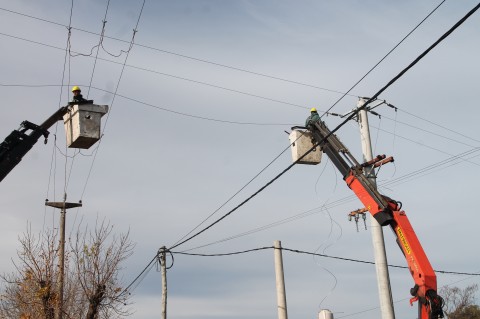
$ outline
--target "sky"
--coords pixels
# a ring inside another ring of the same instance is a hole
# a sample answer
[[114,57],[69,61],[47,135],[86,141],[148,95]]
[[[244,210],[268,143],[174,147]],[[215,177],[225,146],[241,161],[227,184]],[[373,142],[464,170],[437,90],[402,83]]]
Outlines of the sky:
[[[375,94],[478,3],[474,1],[446,1],[352,90],[348,91],[442,1],[306,1],[228,1],[76,0],[0,1],[0,93],[2,97],[0,138],[4,138],[24,120],[40,124],[70,99],[69,86],[80,85],[84,96],[111,107],[102,120],[102,140],[89,150],[66,149],[63,124],[52,127],[47,145],[40,141],[0,184],[0,272],[12,272],[19,238],[29,225],[35,232],[58,227],[58,211],[44,208],[44,200],[61,201],[66,191],[68,202],[82,200],[84,207],[67,212],[67,232],[105,218],[120,232],[128,232],[135,245],[134,254],[126,261],[120,275],[125,285],[131,284],[162,246],[170,247],[224,216],[292,163],[287,133],[295,125],[302,125],[311,108],[343,114],[355,108],[358,98]],[[380,192],[401,202],[435,270],[480,273],[477,190],[480,143],[478,97],[480,66],[480,13],[476,13],[379,96],[398,109],[380,106],[369,116],[374,152],[396,158],[377,173]],[[326,156],[318,166],[297,165],[232,214],[172,251],[205,254],[229,253],[270,246],[278,239],[284,248],[365,261],[374,261],[370,228],[347,221],[348,213],[361,207]],[[168,318],[271,318],[277,316],[273,250],[267,249],[233,256],[207,257],[174,254],[173,266],[168,271]],[[283,251],[283,257],[289,318],[316,318],[321,309],[330,309],[337,318],[367,319],[381,317],[374,265]],[[161,307],[161,277],[155,266],[131,287],[132,317],[142,319],[159,318]],[[407,269],[390,268],[390,277],[397,318],[416,318],[417,309],[408,302],[413,281]],[[357,159],[362,158],[358,125],[352,120],[336,133]],[[462,288],[479,282],[479,276],[437,274],[439,286],[452,285]],[[389,264],[407,266],[391,231],[384,229]],[[336,116],[323,117],[331,130],[342,121]],[[101,48],[97,51],[103,20],[107,20]],[[134,45],[128,50],[135,29]],[[70,54],[65,51],[69,38]]]

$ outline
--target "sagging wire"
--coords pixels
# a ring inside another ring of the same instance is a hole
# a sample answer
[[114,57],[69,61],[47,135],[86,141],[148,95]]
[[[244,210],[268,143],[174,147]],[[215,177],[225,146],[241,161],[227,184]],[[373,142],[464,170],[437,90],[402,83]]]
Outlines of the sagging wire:
[[[133,47],[134,43],[132,40],[130,43],[130,45],[128,49],[126,50],[120,50],[120,52],[118,55],[111,53],[105,49],[104,45],[103,44],[103,37],[104,31],[102,31],[102,40],[100,43],[100,45],[104,52],[113,57],[117,58],[121,56],[123,54],[129,54],[129,53]],[[105,23],[107,22],[105,21],[104,21]]]
[[330,158],[329,160],[328,156],[324,166],[321,171],[315,183],[314,190],[315,188],[315,193],[318,197],[319,194],[318,193],[318,188],[317,190],[318,183],[321,177],[324,173],[329,162],[330,162]]
[[105,30],[106,19],[109,7],[110,1],[110,0],[107,1],[107,6],[105,12],[104,18],[102,21],[102,30],[100,34],[99,42],[97,46],[97,49],[94,63],[92,73],[89,84],[87,94],[87,99],[88,99],[91,87],[92,84],[95,71],[98,58],[99,50],[99,46],[103,41],[104,34]]
[[[325,203],[322,208],[326,211],[330,221],[330,230],[329,234],[322,244],[321,243],[313,253],[317,254],[320,249],[325,245],[321,254],[325,255],[326,250],[333,245],[339,241],[342,236],[342,229],[340,225],[331,216],[330,212],[326,206],[327,203]],[[313,255],[312,257],[316,265],[320,267],[334,278],[334,283],[330,290],[324,297],[320,302],[318,307],[321,309],[321,306],[326,299],[333,293],[337,286],[338,280],[334,273],[324,266],[323,266],[315,259],[319,256]],[[333,233],[334,223],[336,224],[340,231],[339,235],[333,243],[326,245],[327,241],[331,238]]]
[[[334,220],[329,211],[327,207],[328,202],[330,201],[331,197],[335,192],[337,187],[337,181],[338,179],[336,175],[336,169],[334,169],[335,175],[335,184],[333,189],[332,194],[324,203],[321,207],[319,211],[325,211],[330,221],[330,230],[328,235],[326,239],[319,245],[315,251],[316,253],[329,241],[333,234],[334,222],[340,230],[340,234],[334,242],[327,245],[323,248],[323,254],[325,254],[326,250],[340,240],[342,233],[342,229],[340,225]],[[316,260],[316,256],[312,256],[313,259],[316,265],[320,267],[334,278],[334,283],[330,290],[323,298],[319,303],[318,308],[321,309],[321,306],[326,299],[333,293],[336,288],[338,281],[337,277],[330,270],[323,266]],[[318,195],[316,187],[320,178],[328,165],[328,164],[332,162],[328,159],[317,180],[315,187],[316,194]]]
[[[126,294],[131,294],[151,270],[155,264],[160,265],[155,262],[161,263],[159,256],[162,253],[169,253],[172,259],[171,265],[165,268],[170,270],[174,264],[174,254],[190,256],[207,257],[220,257],[237,255],[271,249],[280,249],[283,251],[287,251],[299,254],[303,254],[339,260],[352,262],[372,265],[376,262],[354,259],[323,254],[282,247],[283,248],[278,248],[271,246],[262,247],[233,252],[224,253],[208,254],[190,253],[182,251],[172,251],[163,247],[159,249],[153,258],[134,280],[116,296],[120,298]],[[438,270],[433,270],[437,273],[459,275],[480,276],[479,272],[472,273]],[[409,267],[389,264],[387,266],[392,268],[407,269]],[[337,285],[338,281],[335,275],[326,269],[335,279],[335,284],[331,291],[334,291]],[[330,294],[330,293],[322,299],[319,307]]]

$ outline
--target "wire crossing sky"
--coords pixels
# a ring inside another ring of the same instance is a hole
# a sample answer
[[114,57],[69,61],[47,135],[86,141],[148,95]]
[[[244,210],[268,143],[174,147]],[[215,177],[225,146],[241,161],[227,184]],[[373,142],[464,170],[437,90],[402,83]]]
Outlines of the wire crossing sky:
[[[115,106],[102,123],[102,146],[80,151],[66,148],[63,124],[59,122],[47,145],[37,144],[0,185],[0,203],[2,207],[2,272],[12,272],[19,238],[28,223],[34,233],[58,227],[58,212],[44,208],[45,198],[60,200],[66,187],[69,200],[82,199],[83,207],[67,217],[67,229],[94,224],[99,218],[109,220],[118,232],[128,232],[136,245],[133,257],[126,261],[121,274],[131,296],[136,318],[147,319],[159,317],[160,275],[153,270],[158,249],[202,228],[206,217],[215,212],[208,221],[226,214],[292,164],[287,135],[293,125],[303,124],[311,107],[347,115],[356,105],[358,96],[372,96],[450,27],[461,20],[479,1],[372,2],[358,3],[305,1],[300,6],[298,2],[201,0],[197,1],[61,1],[15,2],[0,0],[1,86],[3,111],[0,121],[0,135],[5,137],[24,120],[38,124],[70,100],[70,87],[77,84],[96,104]],[[377,107],[370,121],[376,153],[392,155],[396,162],[381,168],[378,178],[382,192],[402,202],[434,269],[469,271],[479,258],[464,251],[475,251],[478,235],[473,220],[480,136],[478,132],[476,98],[479,71],[477,33],[480,21],[475,13],[460,27],[379,96],[398,108]],[[298,166],[272,183],[255,199],[181,248],[184,253],[210,254],[214,251],[238,252],[248,247],[267,247],[274,239],[302,251],[367,261],[372,260],[370,231],[357,230],[345,217],[359,205],[325,157],[319,166]],[[270,318],[276,312],[272,256],[266,252],[235,255],[228,258],[194,258],[176,254],[174,267],[168,271],[170,318]],[[342,261],[305,255],[285,260],[288,306],[291,317],[316,317],[320,305],[346,317],[368,319],[379,314],[374,270]],[[322,118],[330,128],[341,127],[336,133],[358,159],[361,156],[357,123],[327,115]],[[401,269],[391,277],[394,300],[403,300],[412,286],[408,273]],[[385,234],[389,264],[402,266],[405,262],[390,234]],[[464,275],[441,274],[439,286],[460,278],[459,286],[479,281]],[[406,300],[396,303],[397,318],[416,316]]]

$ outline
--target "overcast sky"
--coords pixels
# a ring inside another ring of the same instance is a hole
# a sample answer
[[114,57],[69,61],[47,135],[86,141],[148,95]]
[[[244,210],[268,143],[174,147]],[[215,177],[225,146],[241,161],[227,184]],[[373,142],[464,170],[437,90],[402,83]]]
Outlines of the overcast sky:
[[[84,96],[111,107],[102,122],[103,138],[97,149],[66,151],[63,125],[53,126],[47,146],[40,141],[0,184],[0,272],[12,272],[19,238],[29,223],[35,232],[58,226],[58,211],[44,208],[44,199],[61,201],[65,190],[69,201],[83,200],[83,208],[67,213],[67,230],[73,230],[80,221],[92,226],[97,218],[109,220],[118,232],[128,231],[137,248],[121,273],[126,286],[140,273],[161,246],[171,247],[221,206],[281,153],[280,157],[196,231],[227,213],[292,163],[287,133],[293,125],[303,124],[312,106],[324,111],[336,103],[331,112],[346,113],[355,107],[359,96],[372,96],[477,4],[475,0],[445,1],[428,19],[341,101],[337,101],[442,1],[296,1],[146,0],[141,16],[142,0],[111,0],[107,10],[107,0],[74,0],[71,18],[71,55],[65,55],[72,2],[56,0],[0,0],[0,93],[1,98],[0,139],[4,138],[24,120],[40,124],[70,98],[69,86],[81,85]],[[379,97],[398,107],[397,111],[384,105],[375,110],[381,117],[369,115],[375,154],[394,155],[395,163],[381,168],[377,178],[381,192],[401,202],[435,270],[480,272],[478,190],[480,144],[478,99],[480,66],[480,13],[476,13]],[[361,207],[326,156],[318,166],[296,166],[248,203],[210,229],[174,250],[206,254],[227,253],[274,245],[273,240],[281,240],[283,247],[373,262],[371,232],[347,220],[347,213]],[[168,272],[169,318],[275,318],[277,313],[272,249],[226,257],[202,257],[175,255],[174,265]],[[371,265],[283,252],[288,309],[290,318],[316,318],[319,309],[329,308],[337,318],[380,318],[375,268]],[[148,319],[160,317],[161,277],[154,267],[132,292],[133,318]],[[416,318],[417,309],[407,303],[413,281],[407,269],[390,269],[397,318]],[[357,122],[352,121],[336,133],[358,159],[362,157]],[[407,265],[389,229],[384,229],[389,264]],[[452,284],[462,287],[479,282],[479,277],[438,274],[439,286]],[[102,48],[96,54],[105,15],[107,20]],[[331,129],[340,123],[340,119],[330,116],[323,118]],[[137,20],[136,43],[126,55]]]

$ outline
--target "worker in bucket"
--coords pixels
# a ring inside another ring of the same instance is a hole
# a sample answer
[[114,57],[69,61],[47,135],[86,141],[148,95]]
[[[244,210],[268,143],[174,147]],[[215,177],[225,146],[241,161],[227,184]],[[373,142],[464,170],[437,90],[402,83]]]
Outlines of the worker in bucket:
[[306,119],[305,126],[305,127],[309,127],[307,126],[312,125],[317,122],[320,118],[319,114],[318,113],[316,108],[311,108],[310,111],[311,112],[310,116]]
[[86,102],[86,101],[83,97],[81,93],[81,89],[77,86],[73,86],[72,89],[73,97],[72,102],[78,103],[82,103]]

